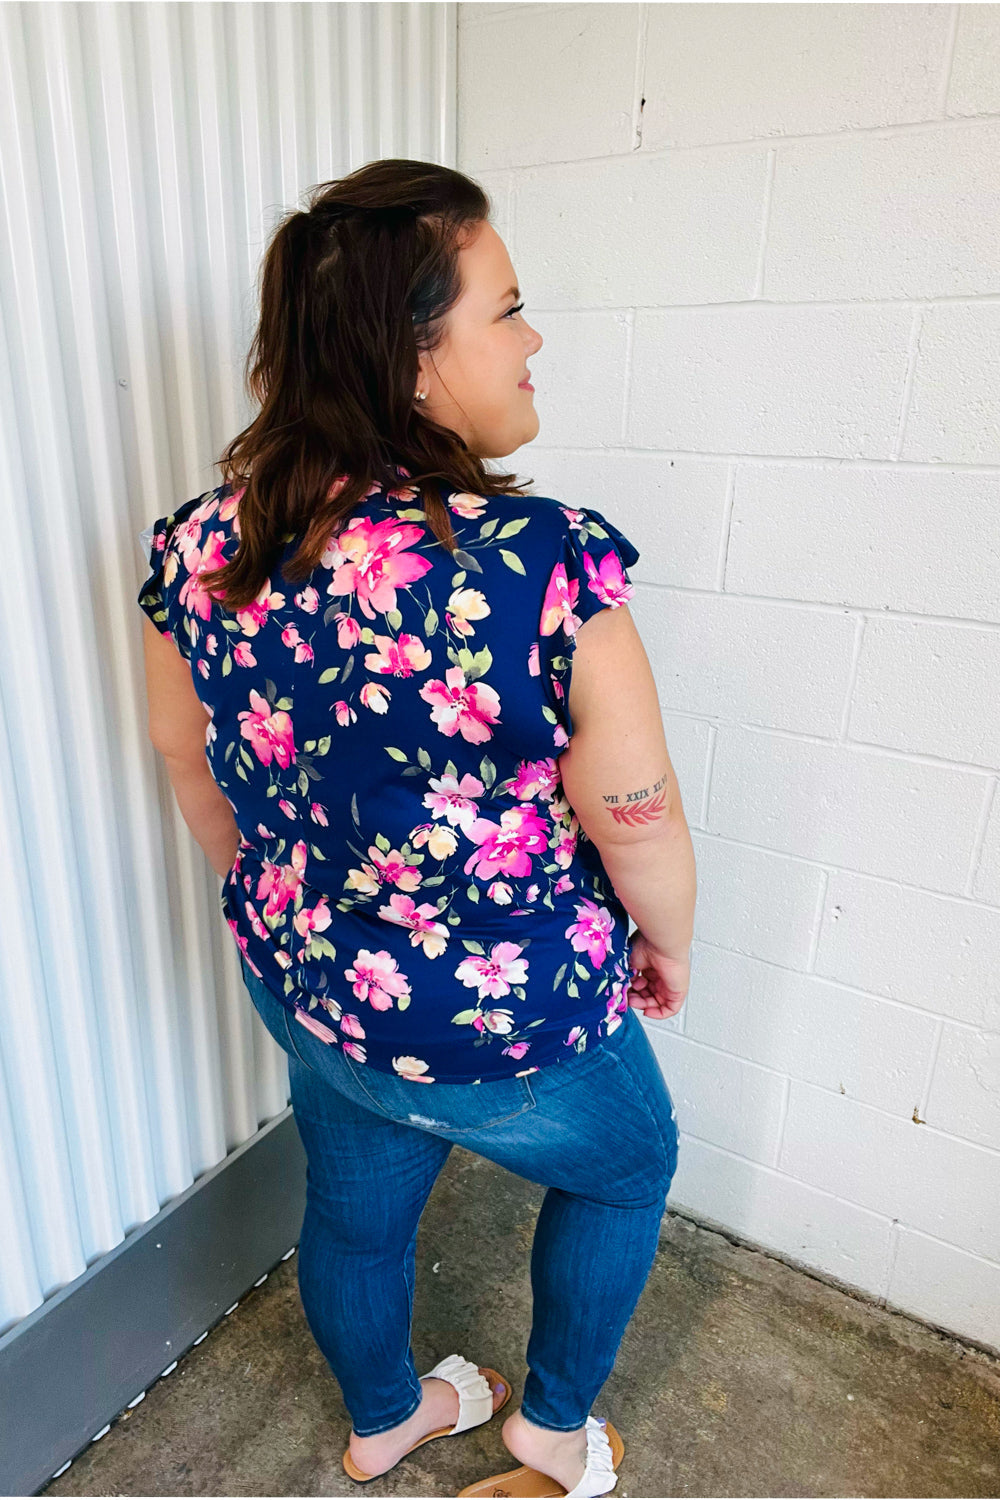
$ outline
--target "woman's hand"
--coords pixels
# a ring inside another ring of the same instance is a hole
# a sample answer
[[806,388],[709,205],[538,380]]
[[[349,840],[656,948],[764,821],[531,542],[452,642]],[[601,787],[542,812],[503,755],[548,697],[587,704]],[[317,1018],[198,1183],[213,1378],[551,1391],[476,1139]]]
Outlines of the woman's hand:
[[644,1012],[651,1019],[664,1019],[678,1012],[686,997],[690,982],[690,956],[683,959],[668,957],[652,947],[637,930],[631,938],[631,980],[628,992],[629,1005]]

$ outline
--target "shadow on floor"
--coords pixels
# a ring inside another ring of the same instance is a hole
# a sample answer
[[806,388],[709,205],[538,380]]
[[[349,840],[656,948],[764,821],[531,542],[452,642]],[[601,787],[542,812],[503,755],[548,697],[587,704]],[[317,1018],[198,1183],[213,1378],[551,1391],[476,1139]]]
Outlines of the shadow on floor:
[[[614,1496],[833,1496],[996,1497],[1000,1492],[1000,1362],[917,1323],[849,1296],[778,1261],[667,1212],[659,1254],[593,1415],[611,1417],[627,1445]],[[363,1485],[350,1480],[340,1464],[351,1425],[337,1386],[307,1328],[297,1289],[297,1254],[286,1260],[131,1410],[39,1494],[123,1496],[449,1496],[478,1479],[515,1465],[500,1441],[500,1424],[520,1403],[531,1308],[528,1256],[543,1189],[455,1146],[431,1195],[418,1235],[413,1346],[419,1372],[453,1351],[497,1369],[513,1382],[514,1396],[498,1419],[465,1433],[426,1443],[389,1473]]]

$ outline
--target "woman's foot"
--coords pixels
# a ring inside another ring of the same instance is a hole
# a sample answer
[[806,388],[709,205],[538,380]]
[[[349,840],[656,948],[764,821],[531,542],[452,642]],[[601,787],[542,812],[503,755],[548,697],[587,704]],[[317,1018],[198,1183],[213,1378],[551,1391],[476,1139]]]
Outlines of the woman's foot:
[[587,1435],[585,1426],[570,1432],[559,1432],[535,1426],[518,1410],[507,1419],[500,1430],[504,1444],[518,1461],[556,1480],[569,1492],[578,1484],[585,1471],[587,1458]]
[[349,1441],[349,1449],[352,1460],[366,1474],[377,1476],[392,1468],[417,1441],[438,1428],[455,1426],[459,1416],[459,1393],[451,1382],[435,1377],[420,1377],[424,1394],[420,1405],[413,1414],[402,1423],[385,1432],[366,1437],[359,1437],[352,1430]]

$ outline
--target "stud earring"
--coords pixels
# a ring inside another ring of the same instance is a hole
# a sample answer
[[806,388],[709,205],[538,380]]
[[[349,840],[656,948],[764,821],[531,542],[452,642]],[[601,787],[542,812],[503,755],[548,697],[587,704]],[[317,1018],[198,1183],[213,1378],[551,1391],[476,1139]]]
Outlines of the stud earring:
[[416,399],[421,400],[426,399],[426,392],[417,392],[416,395]]

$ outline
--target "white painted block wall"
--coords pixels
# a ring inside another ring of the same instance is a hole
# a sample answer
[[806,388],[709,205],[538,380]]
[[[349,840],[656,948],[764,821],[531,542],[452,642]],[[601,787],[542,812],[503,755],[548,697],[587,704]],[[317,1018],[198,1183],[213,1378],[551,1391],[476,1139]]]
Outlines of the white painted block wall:
[[1000,5],[460,4],[458,164],[491,192],[531,321],[546,341],[530,362],[541,433],[507,462],[540,493],[605,511],[640,547],[633,612],[652,661],[697,857],[699,880],[691,991],[678,1018],[646,1025],[675,1100],[683,1140],[670,1203],[990,1349],[1000,1348],[1000,139]]

